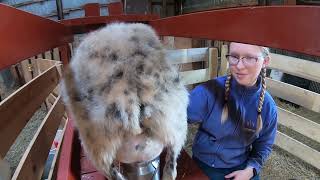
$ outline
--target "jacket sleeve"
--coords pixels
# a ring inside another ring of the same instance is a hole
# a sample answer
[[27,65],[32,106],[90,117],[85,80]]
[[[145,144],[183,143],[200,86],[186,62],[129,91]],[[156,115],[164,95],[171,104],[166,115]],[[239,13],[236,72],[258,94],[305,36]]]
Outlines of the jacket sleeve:
[[250,166],[256,169],[257,173],[259,173],[263,165],[270,155],[272,150],[272,147],[274,143],[276,137],[277,127],[277,113],[275,110],[275,112],[271,117],[270,123],[269,123],[261,133],[259,138],[255,140],[255,141],[252,145],[252,150],[249,157],[248,161],[247,166]]
[[197,123],[201,122],[207,117],[208,111],[208,97],[206,93],[206,88],[201,85],[200,85],[193,89],[189,96],[189,105],[187,109],[188,123]]

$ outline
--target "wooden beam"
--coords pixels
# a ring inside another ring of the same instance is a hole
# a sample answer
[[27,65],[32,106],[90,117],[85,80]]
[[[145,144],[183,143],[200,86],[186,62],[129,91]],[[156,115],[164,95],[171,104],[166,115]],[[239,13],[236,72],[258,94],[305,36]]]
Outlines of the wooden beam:
[[268,68],[275,69],[289,74],[307,79],[320,83],[320,70],[319,72],[320,67],[320,63],[310,61],[292,57],[287,56],[278,54],[271,53],[271,60],[269,65]]
[[209,80],[209,69],[198,69],[200,70],[195,70],[180,72],[181,77],[184,84],[187,85],[198,83],[204,82],[208,80]]
[[41,105],[49,94],[55,88],[59,81],[60,77],[56,67],[52,67],[42,74],[20,88],[16,92],[11,95],[5,100],[0,103],[0,140],[1,144],[0,149],[0,155],[4,157],[10,147],[13,143],[20,132],[35,112]]
[[268,78],[266,80],[267,84],[267,88],[270,93],[275,96],[289,101],[307,108],[316,112],[320,112],[320,94],[295,86],[282,82]]
[[296,114],[293,113],[279,107],[278,108],[278,123],[293,130],[311,139],[320,143],[320,124],[316,123]]
[[192,48],[188,49],[182,49],[170,50],[166,50],[165,53],[166,57],[170,63],[175,64],[181,64],[195,62],[208,61],[208,48]]
[[193,13],[150,21],[150,25],[157,30],[157,34],[161,36],[170,36],[194,38],[201,38],[211,40],[218,40],[239,42],[251,44],[261,45],[274,48],[278,48],[318,56],[320,56],[320,36],[318,35],[320,31],[320,7],[316,6],[263,6],[259,7],[247,7],[215,10]]
[[277,136],[275,143],[275,145],[295,156],[306,162],[319,170],[320,170],[320,152],[319,152],[300,142],[278,131]]
[[11,180],[22,179],[41,179],[45,164],[48,154],[53,142],[56,133],[62,118],[65,111],[65,108],[63,104],[60,96],[59,96],[45,118],[41,124],[23,156]]
[[0,28],[0,60],[0,70],[11,65],[51,49],[57,47],[62,44],[72,42],[73,38],[70,29],[66,27],[62,24],[48,19],[25,12],[3,4],[0,4],[0,15],[1,19]]
[[60,21],[62,23],[66,26],[70,28],[71,28],[73,33],[79,33],[88,32],[89,29],[90,31],[90,25],[94,27],[96,30],[97,25],[105,26],[105,24],[107,24],[115,22],[142,22],[147,23],[151,21],[152,20],[160,18],[156,15],[143,15],[127,14],[125,15],[117,15],[89,17],[80,18],[64,20]]
[[213,78],[217,77],[218,73],[218,49],[216,48],[209,48],[209,64],[208,62],[209,73],[210,79],[214,79]]

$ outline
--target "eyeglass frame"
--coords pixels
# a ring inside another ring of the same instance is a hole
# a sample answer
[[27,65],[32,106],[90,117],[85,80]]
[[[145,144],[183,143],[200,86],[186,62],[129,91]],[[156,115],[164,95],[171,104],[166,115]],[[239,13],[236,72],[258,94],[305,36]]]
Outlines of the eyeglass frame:
[[[251,66],[255,64],[260,58],[263,58],[263,56],[254,57],[248,56],[238,57],[231,54],[228,54],[224,56],[227,58],[227,59],[230,65],[235,66],[239,63],[240,60],[242,60],[243,64],[246,66]],[[229,57],[232,57],[238,60],[237,61],[236,63],[230,63]],[[255,62],[251,64],[252,63],[249,63],[245,60],[243,59],[249,59],[247,58],[251,58],[255,60]]]

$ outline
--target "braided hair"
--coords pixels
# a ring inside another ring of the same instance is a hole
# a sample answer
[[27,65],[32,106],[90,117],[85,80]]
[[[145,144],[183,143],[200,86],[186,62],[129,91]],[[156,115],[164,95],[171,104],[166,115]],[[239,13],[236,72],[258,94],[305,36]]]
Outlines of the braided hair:
[[[256,134],[258,134],[262,129],[263,125],[262,116],[261,114],[264,101],[265,94],[266,90],[266,67],[263,67],[261,70],[260,75],[261,79],[262,89],[259,96],[259,100],[257,110],[258,115],[257,117],[256,130]],[[227,104],[230,92],[232,75],[230,71],[230,69],[227,74],[227,78],[225,82],[224,106],[222,112],[221,118],[221,122],[222,124],[225,123],[228,118],[228,106]],[[269,55],[269,48],[265,47],[261,47],[262,51],[263,57],[268,57]]]

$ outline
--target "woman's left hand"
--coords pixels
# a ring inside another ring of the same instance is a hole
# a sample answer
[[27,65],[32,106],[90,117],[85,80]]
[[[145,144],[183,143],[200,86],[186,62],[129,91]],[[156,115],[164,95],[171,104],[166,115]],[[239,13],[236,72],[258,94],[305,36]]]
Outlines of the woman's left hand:
[[250,180],[253,176],[253,168],[251,167],[247,167],[246,169],[242,170],[235,171],[225,176],[226,179],[241,180]]

